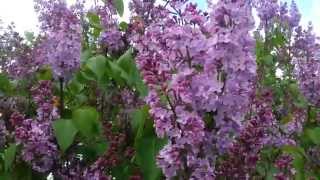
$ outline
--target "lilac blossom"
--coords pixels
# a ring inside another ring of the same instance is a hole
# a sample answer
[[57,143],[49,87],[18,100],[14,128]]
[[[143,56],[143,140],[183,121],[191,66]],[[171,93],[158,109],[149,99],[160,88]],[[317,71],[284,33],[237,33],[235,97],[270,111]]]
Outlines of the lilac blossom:
[[29,78],[32,73],[36,71],[38,67],[35,62],[33,58],[33,53],[31,45],[27,44],[18,32],[16,32],[14,24],[10,24],[6,29],[0,31],[0,70],[7,73],[14,78]]
[[294,55],[294,61],[297,67],[296,72],[299,84],[300,89],[302,93],[311,104],[315,106],[320,106],[320,94],[319,90],[320,86],[319,76],[320,70],[320,61],[319,57],[320,57],[319,45],[317,42],[317,38],[313,32],[312,26],[309,26],[309,28],[303,32],[301,28],[297,29],[297,34],[295,38],[295,42],[294,47],[295,48]]
[[41,55],[35,60],[41,65],[49,65],[52,69],[56,77],[63,77],[67,78],[71,73],[80,67],[80,60],[82,35],[82,31],[80,21],[76,14],[70,9],[64,1],[58,0],[35,0],[36,4],[36,9],[39,13],[39,19],[41,23],[41,27],[45,37],[43,39],[40,48],[37,52]]
[[[168,136],[169,144],[159,153],[158,163],[168,179],[176,176],[184,178],[198,178],[213,179],[215,175],[215,156],[225,151],[232,143],[233,138],[238,135],[248,109],[254,89],[256,66],[254,56],[254,42],[249,33],[254,24],[250,4],[244,1],[221,1],[213,7],[210,17],[198,10],[196,5],[182,1],[173,1],[168,3],[168,10],[159,5],[154,12],[157,19],[148,23],[144,30],[140,30],[141,19],[136,19],[137,23],[132,30],[138,34],[131,36],[138,52],[137,63],[149,88],[149,94],[145,101],[150,105],[150,114],[154,117],[156,132],[159,137]],[[138,14],[142,15],[139,3],[134,6]],[[146,25],[145,20],[142,19],[142,24]],[[186,171],[192,172],[189,176]],[[216,135],[214,139],[210,134]],[[205,124],[207,120],[210,125]]]
[[259,28],[260,30],[265,29],[267,32],[273,29],[274,23],[278,23],[279,24],[283,27],[288,28],[292,30],[297,27],[298,27],[299,23],[300,23],[301,15],[294,0],[291,1],[290,9],[288,11],[288,7],[287,2],[283,2],[276,0],[254,0],[253,3],[257,11],[260,22]]
[[101,34],[100,38],[100,42],[102,46],[103,46],[106,48],[108,53],[113,54],[120,51],[124,48],[125,44],[124,45],[123,37],[122,33],[118,30],[108,30],[110,31],[105,31]]
[[227,153],[226,158],[218,167],[218,171],[219,177],[225,177],[243,179],[247,179],[247,177],[251,177],[256,171],[256,167],[258,162],[261,158],[260,153],[264,148],[269,147],[282,147],[286,145],[295,145],[295,143],[287,134],[280,132],[280,125],[273,113],[272,105],[273,99],[272,94],[268,91],[264,91],[266,92],[262,92],[261,97],[258,96],[252,106],[251,112],[255,113],[250,120],[245,123],[245,127],[242,129],[240,134],[232,144],[231,148],[229,148]]
[[57,111],[53,105],[53,101],[52,90],[52,84],[48,81],[42,81],[38,87],[33,90],[34,93],[33,97],[35,102],[38,107],[37,112],[37,117],[34,119],[26,119],[24,116],[17,113],[12,114],[11,118],[11,122],[15,129],[15,137],[18,143],[23,145],[22,152],[22,159],[31,165],[34,170],[40,172],[47,172],[53,168],[55,162],[59,157],[58,148],[54,138],[52,127],[52,122],[59,117]]
[[293,166],[293,158],[289,155],[283,154],[276,159],[275,166],[280,172],[274,174],[275,179],[280,180],[288,180],[293,178],[296,171],[292,166]]

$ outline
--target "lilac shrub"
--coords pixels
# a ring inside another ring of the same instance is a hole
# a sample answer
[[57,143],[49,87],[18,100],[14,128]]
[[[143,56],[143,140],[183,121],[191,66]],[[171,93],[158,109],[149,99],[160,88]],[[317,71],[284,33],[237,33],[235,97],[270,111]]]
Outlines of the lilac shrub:
[[[124,5],[121,0],[94,1],[87,9],[85,0],[78,0],[71,7],[65,0],[34,0],[35,10],[39,14],[40,34],[27,40],[22,37],[11,27],[0,33],[0,172],[0,178],[17,179],[24,177],[31,179],[46,179],[49,175],[56,179],[68,180],[155,179],[189,179],[193,180],[236,179],[311,179],[319,176],[318,148],[319,122],[319,43],[311,25],[305,30],[300,24],[301,15],[295,2],[288,3],[275,0],[220,0],[215,3],[209,3],[207,11],[201,10],[196,4],[186,0],[155,1],[133,0],[129,2],[130,22],[123,22],[118,18],[123,15]],[[260,20],[259,27],[255,30],[254,10]]]

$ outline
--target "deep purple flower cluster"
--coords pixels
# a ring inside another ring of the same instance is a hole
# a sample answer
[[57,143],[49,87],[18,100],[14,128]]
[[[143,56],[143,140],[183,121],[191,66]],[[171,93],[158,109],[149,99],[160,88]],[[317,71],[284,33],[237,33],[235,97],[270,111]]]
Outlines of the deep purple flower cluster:
[[15,129],[15,137],[18,143],[23,144],[22,153],[22,159],[31,165],[34,170],[40,172],[46,172],[50,170],[53,166],[55,162],[59,157],[58,148],[54,140],[52,128],[52,121],[58,118],[57,112],[53,104],[52,98],[53,98],[51,90],[52,86],[51,82],[47,81],[42,81],[38,87],[33,90],[34,94],[33,97],[36,104],[38,108],[37,111],[37,117],[34,119],[27,119],[22,115],[18,113],[12,114],[11,118],[11,122]]
[[280,180],[288,180],[293,178],[295,173],[295,169],[292,166],[293,162],[293,158],[289,155],[284,155],[286,154],[282,155],[276,159],[275,166],[279,171],[279,172],[274,175],[275,179]]
[[286,145],[293,145],[296,143],[291,139],[286,134],[279,131],[280,127],[278,122],[273,113],[272,105],[273,99],[272,94],[268,91],[261,93],[261,97],[257,97],[252,107],[251,112],[255,113],[251,119],[252,120],[247,121],[245,127],[241,131],[240,136],[236,138],[236,141],[234,142],[226,155],[226,159],[220,164],[218,170],[219,176],[224,177],[243,179],[247,179],[248,175],[250,177],[254,174],[256,170],[257,162],[261,159],[260,154],[263,148],[270,147],[280,147]]
[[156,131],[159,137],[168,136],[169,144],[159,153],[158,164],[163,170],[167,178],[177,176],[185,178],[196,178],[213,179],[215,175],[214,169],[217,153],[224,152],[231,144],[232,140],[239,132],[250,102],[250,97],[253,93],[256,67],[254,56],[254,42],[248,33],[254,26],[250,3],[243,1],[221,1],[213,7],[210,17],[198,10],[195,5],[184,1],[170,1],[167,9],[159,7],[156,13],[157,20],[146,26],[143,35],[137,35],[132,37],[138,51],[138,65],[149,88],[149,95],[146,100],[150,107],[150,112],[154,119]]
[[83,176],[84,179],[87,180],[110,180],[113,178],[110,176],[105,175],[103,166],[99,166],[98,164],[95,164],[93,165],[84,171]]
[[36,88],[32,89],[32,94],[34,102],[37,104],[37,120],[40,121],[44,122],[45,121],[50,122],[54,120],[59,118],[57,107],[54,106],[53,96],[52,87],[52,83],[49,81],[41,81],[39,85]]
[[41,23],[41,27],[43,31],[45,36],[42,42],[37,50],[37,63],[41,65],[49,65],[52,69],[54,73],[57,77],[67,77],[74,71],[80,67],[80,60],[82,36],[82,30],[79,18],[77,16],[67,5],[64,1],[60,0],[35,0],[36,4],[36,9],[39,13],[39,19]]

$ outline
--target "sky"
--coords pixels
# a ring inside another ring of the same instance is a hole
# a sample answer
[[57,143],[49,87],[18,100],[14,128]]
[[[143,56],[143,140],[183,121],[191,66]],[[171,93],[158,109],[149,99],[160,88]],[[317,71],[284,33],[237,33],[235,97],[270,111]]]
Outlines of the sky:
[[[6,23],[15,22],[16,25],[19,32],[30,31],[37,31],[37,16],[33,9],[33,0],[0,0],[0,19]],[[312,21],[314,26],[315,31],[320,35],[320,0],[296,0],[301,13],[302,13],[302,25],[306,26],[310,20]],[[200,8],[204,9],[207,7],[206,0],[191,0],[198,4]],[[125,12],[124,19],[128,19],[129,16],[128,11],[128,0],[124,0],[125,2]],[[284,0],[289,2],[292,0]],[[72,2],[73,0],[67,0]]]

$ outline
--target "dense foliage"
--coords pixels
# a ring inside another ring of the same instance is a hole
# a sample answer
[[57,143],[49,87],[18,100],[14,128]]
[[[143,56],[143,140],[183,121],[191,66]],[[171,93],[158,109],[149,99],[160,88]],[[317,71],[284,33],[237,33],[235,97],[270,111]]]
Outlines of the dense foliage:
[[166,0],[162,2],[139,0],[130,0],[130,23],[118,21],[124,12],[123,0],[112,0],[96,1],[87,9],[86,1],[78,0],[71,6],[62,0],[34,0],[35,10],[39,15],[40,31],[37,35],[27,32],[24,37],[17,33],[13,24],[0,29],[0,179],[9,180],[49,179],[68,180],[94,180],[123,179],[138,180],[179,179],[183,180],[246,179],[320,179],[320,46],[311,24],[307,27],[300,26],[301,15],[294,0],[289,4],[275,0],[222,0],[209,4],[206,12],[187,0]]

